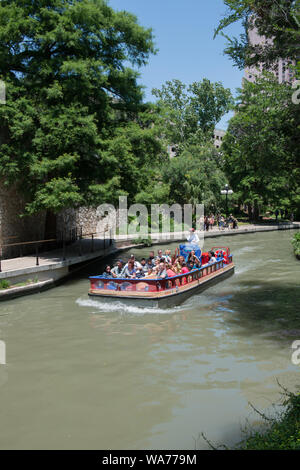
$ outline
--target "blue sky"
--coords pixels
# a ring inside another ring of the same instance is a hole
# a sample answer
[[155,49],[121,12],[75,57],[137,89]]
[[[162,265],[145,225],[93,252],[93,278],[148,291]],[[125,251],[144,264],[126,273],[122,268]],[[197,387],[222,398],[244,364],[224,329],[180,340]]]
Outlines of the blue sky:
[[[117,10],[126,10],[136,15],[140,24],[145,27],[151,27],[154,33],[156,46],[159,50],[157,54],[150,57],[149,64],[141,69],[141,82],[145,87],[145,101],[155,101],[151,93],[152,88],[159,88],[166,80],[178,79],[187,84],[207,78],[213,82],[221,81],[225,87],[230,88],[235,95],[235,89],[241,86],[243,72],[234,67],[232,62],[223,52],[226,40],[220,36],[213,40],[214,29],[227,10],[222,0],[112,0],[108,0],[109,5]],[[238,36],[241,31],[241,25],[233,25],[227,32],[231,36]],[[229,116],[225,116],[217,127],[226,128]]]

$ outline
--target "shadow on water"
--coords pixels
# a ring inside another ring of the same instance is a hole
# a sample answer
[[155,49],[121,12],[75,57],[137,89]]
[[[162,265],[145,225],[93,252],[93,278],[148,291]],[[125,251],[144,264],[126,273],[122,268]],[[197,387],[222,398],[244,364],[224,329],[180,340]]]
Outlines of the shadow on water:
[[296,338],[300,339],[300,290],[299,285],[295,284],[283,285],[282,287],[278,282],[274,283],[266,281],[260,281],[258,286],[256,281],[239,281],[240,289],[234,292],[219,303],[219,309],[224,311],[224,319],[231,329],[242,328],[238,335],[244,334],[248,336],[257,335],[261,335],[267,338],[289,341]]

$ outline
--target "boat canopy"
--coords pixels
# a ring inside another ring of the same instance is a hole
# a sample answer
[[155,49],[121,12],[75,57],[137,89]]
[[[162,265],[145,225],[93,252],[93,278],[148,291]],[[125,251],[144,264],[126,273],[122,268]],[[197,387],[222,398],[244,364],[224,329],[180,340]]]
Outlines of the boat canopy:
[[182,244],[179,246],[180,250],[180,256],[183,256],[187,262],[189,254],[191,251],[195,251],[195,255],[197,256],[199,260],[201,259],[201,255],[202,253],[200,248],[199,245],[191,243],[185,243],[187,244]]

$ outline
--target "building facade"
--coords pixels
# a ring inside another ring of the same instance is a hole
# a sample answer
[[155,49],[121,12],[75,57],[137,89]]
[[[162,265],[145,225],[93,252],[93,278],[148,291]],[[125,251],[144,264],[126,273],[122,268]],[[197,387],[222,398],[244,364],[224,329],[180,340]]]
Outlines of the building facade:
[[[292,66],[296,65],[294,61],[288,58],[280,58],[271,67],[267,67],[263,64],[247,67],[245,70],[245,78],[246,80],[254,83],[257,77],[261,75],[263,71],[267,71],[273,73],[276,77],[279,83],[292,83],[295,78],[295,75]],[[264,45],[272,44],[272,40],[258,34],[257,28],[253,27],[249,29],[248,35],[249,39],[249,43],[254,46],[259,45],[263,46]]]
[[227,131],[219,129],[216,128],[214,132],[214,145],[218,150],[221,147],[223,139]]

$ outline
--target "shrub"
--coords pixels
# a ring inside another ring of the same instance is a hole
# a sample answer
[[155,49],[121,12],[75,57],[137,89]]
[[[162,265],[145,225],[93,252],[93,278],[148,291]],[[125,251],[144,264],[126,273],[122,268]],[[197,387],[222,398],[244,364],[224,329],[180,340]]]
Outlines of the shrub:
[[148,238],[144,238],[140,237],[136,239],[135,239],[132,241],[136,244],[143,244],[148,247],[152,246],[152,240],[150,236]]
[[294,394],[285,390],[285,400],[283,404],[285,408],[284,412],[273,419],[265,417],[268,423],[267,428],[263,431],[252,432],[250,436],[245,439],[238,447],[238,449],[249,450],[300,450],[300,394]]
[[0,280],[0,289],[8,289],[10,286],[10,282],[5,279],[1,279],[3,280]]
[[292,243],[294,250],[295,255],[298,257],[300,256],[300,232],[299,232],[295,234],[292,240]]

